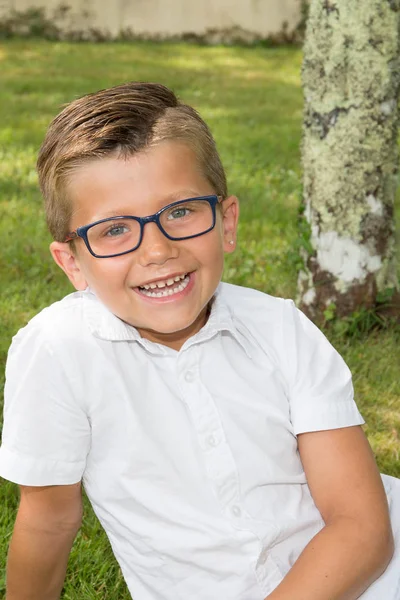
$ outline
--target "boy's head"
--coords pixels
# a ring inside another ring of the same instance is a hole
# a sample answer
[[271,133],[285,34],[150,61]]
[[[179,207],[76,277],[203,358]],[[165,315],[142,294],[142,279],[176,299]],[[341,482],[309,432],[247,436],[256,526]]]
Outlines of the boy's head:
[[86,96],[71,103],[51,124],[39,154],[38,167],[41,188],[45,199],[48,224],[55,240],[51,245],[52,256],[76,288],[82,290],[89,286],[109,309],[121,319],[136,327],[142,336],[178,348],[206,322],[208,304],[221,278],[224,252],[231,252],[235,247],[238,212],[237,198],[227,196],[225,175],[212,137],[205,123],[191,107],[179,103],[174,94],[160,84],[130,83]]
[[185,143],[195,152],[199,166],[217,194],[225,198],[227,194],[226,176],[212,136],[206,124],[192,107],[180,102],[172,91],[160,84],[151,83],[131,82],[90,94],[71,102],[51,123],[39,153],[37,164],[40,186],[45,202],[46,217],[49,229],[54,239],[63,242],[70,229],[70,221],[73,208],[68,193],[68,182],[76,169],[93,160],[112,155],[126,158],[165,141],[179,141]]

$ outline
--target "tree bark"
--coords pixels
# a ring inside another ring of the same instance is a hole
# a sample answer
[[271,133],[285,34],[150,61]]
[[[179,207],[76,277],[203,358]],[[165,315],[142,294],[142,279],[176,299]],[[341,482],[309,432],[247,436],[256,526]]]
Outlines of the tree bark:
[[338,316],[349,315],[361,307],[371,308],[376,305],[377,294],[389,288],[398,289],[395,253],[394,203],[397,184],[398,162],[398,101],[400,85],[400,0],[311,0],[304,48],[303,81],[305,104],[302,151],[304,174],[304,216],[310,227],[309,239],[304,239],[303,250],[304,270],[300,272],[298,285],[300,306],[313,320],[321,320],[328,307]]

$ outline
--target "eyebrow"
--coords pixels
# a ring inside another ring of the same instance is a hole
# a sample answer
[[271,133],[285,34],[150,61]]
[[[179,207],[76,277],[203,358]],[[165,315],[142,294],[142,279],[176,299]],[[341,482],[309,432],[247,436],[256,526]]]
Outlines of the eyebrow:
[[[191,190],[181,190],[171,194],[163,199],[159,207],[155,212],[157,212],[166,206],[176,201],[188,199],[195,197],[200,197],[205,196],[211,194],[201,194],[197,191]],[[101,216],[97,215],[93,218],[91,222],[93,222],[107,218],[118,216],[139,216],[132,213],[130,209],[122,208],[118,208],[108,211],[104,211]]]

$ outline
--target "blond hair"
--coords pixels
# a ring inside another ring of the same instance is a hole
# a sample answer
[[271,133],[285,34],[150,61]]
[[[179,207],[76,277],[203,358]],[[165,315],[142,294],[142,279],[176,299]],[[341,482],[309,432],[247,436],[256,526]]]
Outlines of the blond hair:
[[216,194],[226,197],[227,193],[226,177],[211,133],[207,125],[193,108],[180,102],[172,91],[160,84],[151,83],[131,82],[84,96],[68,104],[51,123],[39,152],[37,163],[40,187],[44,198],[47,223],[53,238],[58,241],[64,241],[69,231],[72,208],[67,191],[68,179],[76,168],[81,167],[85,162],[105,157],[113,153],[125,158],[163,141],[172,140],[185,142],[194,150],[203,173],[214,189]]

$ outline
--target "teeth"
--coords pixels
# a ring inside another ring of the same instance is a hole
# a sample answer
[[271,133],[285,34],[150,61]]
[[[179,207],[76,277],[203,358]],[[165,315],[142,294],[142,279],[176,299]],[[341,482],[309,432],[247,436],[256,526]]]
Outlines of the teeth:
[[183,275],[177,276],[174,278],[170,278],[167,280],[161,281],[154,283],[147,284],[143,286],[138,286],[142,289],[147,289],[145,290],[160,288],[158,289],[162,289],[166,287],[166,286],[170,286],[174,284],[174,282],[177,282],[185,279],[186,275],[184,273]]
[[[151,291],[155,288],[158,287],[153,284],[144,286],[140,288],[142,294],[148,297],[155,298],[159,298],[173,295],[182,291],[186,288],[189,282],[189,276],[184,275],[179,277],[174,280],[171,279],[166,282],[170,286],[169,281],[175,282],[180,281],[179,285],[172,288],[166,289],[162,289],[162,291]],[[162,287],[166,288],[165,283]]]

